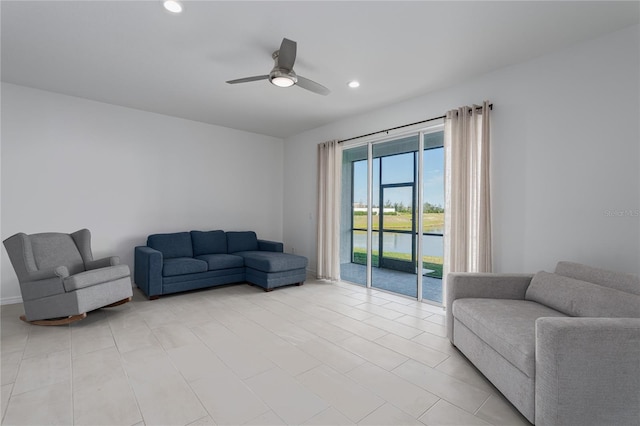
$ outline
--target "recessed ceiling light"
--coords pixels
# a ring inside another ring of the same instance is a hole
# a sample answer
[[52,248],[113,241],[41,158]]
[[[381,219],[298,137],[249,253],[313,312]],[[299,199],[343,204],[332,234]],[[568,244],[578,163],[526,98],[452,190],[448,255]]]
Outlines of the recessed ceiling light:
[[162,5],[166,8],[165,9],[173,13],[181,13],[183,9],[182,5],[179,1],[175,0],[165,0]]
[[351,88],[356,88],[360,86],[360,83],[357,81],[355,80],[348,82],[348,86]]

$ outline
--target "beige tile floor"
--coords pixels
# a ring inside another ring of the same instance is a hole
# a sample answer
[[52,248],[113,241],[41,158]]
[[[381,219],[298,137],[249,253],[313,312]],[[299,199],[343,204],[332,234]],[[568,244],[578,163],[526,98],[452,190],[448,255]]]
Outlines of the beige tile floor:
[[304,425],[529,425],[494,387],[446,340],[442,309],[414,300],[345,283],[307,282],[304,286],[282,288],[268,293],[245,284],[163,297],[149,302],[135,289],[133,303],[93,312],[84,320],[66,327],[35,327],[19,321],[22,305],[1,306],[1,386],[2,424],[121,425]]

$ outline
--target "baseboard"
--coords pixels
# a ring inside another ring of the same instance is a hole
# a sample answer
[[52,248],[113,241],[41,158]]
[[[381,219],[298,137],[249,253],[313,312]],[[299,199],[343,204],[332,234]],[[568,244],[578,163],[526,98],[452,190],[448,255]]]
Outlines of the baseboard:
[[15,296],[13,297],[1,298],[0,301],[0,305],[6,305],[11,304],[22,303],[22,299],[21,296]]

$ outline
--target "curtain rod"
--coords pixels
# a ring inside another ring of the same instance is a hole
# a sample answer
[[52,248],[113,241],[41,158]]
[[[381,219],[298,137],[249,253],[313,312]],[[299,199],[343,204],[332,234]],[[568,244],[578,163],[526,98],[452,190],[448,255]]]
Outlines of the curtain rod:
[[[412,126],[429,122],[446,118],[446,114],[442,116],[436,117],[420,121],[399,126],[378,131],[370,133],[349,138],[337,141],[341,143],[362,138],[374,135],[383,133],[387,133],[390,131]],[[493,104],[489,104],[489,107],[492,111],[493,107]],[[481,109],[481,106],[476,106],[475,109]]]

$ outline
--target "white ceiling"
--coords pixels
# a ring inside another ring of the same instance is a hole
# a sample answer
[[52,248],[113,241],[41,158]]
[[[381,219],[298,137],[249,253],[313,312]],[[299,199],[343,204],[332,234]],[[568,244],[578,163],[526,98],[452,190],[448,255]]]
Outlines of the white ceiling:
[[[181,15],[174,15],[164,10],[160,1],[1,1],[1,73],[2,81],[149,111],[284,138],[337,120],[460,83],[493,70],[515,64],[639,22],[639,2],[600,2],[526,2],[438,2],[361,2],[188,1]],[[295,72],[327,86],[333,92],[325,98],[297,87],[281,89],[263,81],[228,86],[226,80],[269,73],[273,63],[270,54],[279,47],[283,36],[299,42]],[[354,78],[363,84],[356,91],[345,84]]]

